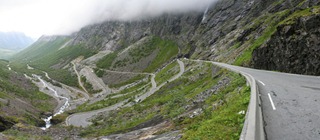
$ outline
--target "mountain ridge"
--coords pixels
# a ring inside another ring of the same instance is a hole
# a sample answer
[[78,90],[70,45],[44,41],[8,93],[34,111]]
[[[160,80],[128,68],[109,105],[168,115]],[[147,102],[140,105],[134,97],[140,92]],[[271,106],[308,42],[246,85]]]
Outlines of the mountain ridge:
[[[84,27],[79,31],[68,36],[44,36],[32,45],[14,56],[10,61],[10,67],[20,73],[32,74],[36,73],[45,77],[43,70],[53,79],[47,79],[53,86],[68,89],[64,84],[78,89],[82,89],[88,97],[74,96],[70,99],[72,106],[63,114],[53,119],[57,124],[53,129],[49,129],[47,134],[56,138],[65,135],[70,138],[80,138],[77,136],[108,138],[120,137],[128,140],[133,133],[140,132],[151,137],[155,136],[164,137],[173,133],[173,138],[194,139],[224,138],[231,139],[238,139],[244,119],[240,112],[245,112],[249,101],[249,88],[245,84],[245,80],[238,75],[204,62],[192,61],[182,58],[216,61],[237,65],[279,71],[306,74],[319,75],[319,64],[316,58],[319,58],[319,26],[317,26],[319,17],[319,0],[270,0],[220,0],[205,11],[183,14],[167,14],[138,21],[109,21]],[[65,132],[64,120],[70,115],[84,111],[92,111],[109,107],[123,102],[128,103],[128,106],[102,112],[91,119],[92,125],[85,128],[78,128]],[[148,91],[151,85],[148,81],[152,79],[151,75],[155,77],[156,83],[163,84],[163,88],[161,88],[144,101],[138,100],[140,95]],[[178,59],[183,62],[186,68],[180,77],[173,81],[169,80],[177,73],[178,65],[174,63]],[[38,135],[44,135],[33,128],[34,132],[24,131]],[[29,67],[35,68],[35,70],[25,70]],[[219,116],[224,113],[230,117]],[[69,131],[76,135],[65,134]],[[137,139],[144,137],[138,134]],[[140,129],[147,126],[149,129]],[[295,45],[301,40],[300,45]],[[99,81],[99,87],[95,84]],[[106,91],[103,87],[110,89]],[[236,107],[241,105],[241,109]]]
[[23,49],[24,49],[33,43],[34,41],[33,39],[27,36],[23,33],[19,32],[0,32],[0,54],[1,52],[0,58],[7,58],[11,56],[15,53]]

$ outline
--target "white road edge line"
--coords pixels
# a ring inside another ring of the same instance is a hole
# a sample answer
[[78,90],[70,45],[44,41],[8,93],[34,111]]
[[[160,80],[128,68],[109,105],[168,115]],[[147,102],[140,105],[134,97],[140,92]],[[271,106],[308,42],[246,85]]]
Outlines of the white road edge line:
[[264,87],[265,85],[262,81],[258,80]]
[[271,103],[273,110],[276,110],[275,106],[271,97],[270,93],[268,93],[269,99]]

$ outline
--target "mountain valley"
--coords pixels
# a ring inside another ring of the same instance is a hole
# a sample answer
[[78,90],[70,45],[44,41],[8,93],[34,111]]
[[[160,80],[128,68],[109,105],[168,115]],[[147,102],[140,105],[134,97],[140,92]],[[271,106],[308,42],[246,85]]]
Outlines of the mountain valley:
[[14,55],[9,60],[0,60],[0,128],[1,132],[0,139],[84,139],[229,139],[240,139],[245,129],[251,90],[248,82],[248,78],[211,62],[219,62],[246,67],[274,71],[319,76],[320,72],[320,15],[320,0],[242,0],[219,0],[202,12],[193,12],[177,14],[166,13],[161,16],[129,21],[107,21],[84,27],[79,31],[69,35],[42,36],[29,47]]

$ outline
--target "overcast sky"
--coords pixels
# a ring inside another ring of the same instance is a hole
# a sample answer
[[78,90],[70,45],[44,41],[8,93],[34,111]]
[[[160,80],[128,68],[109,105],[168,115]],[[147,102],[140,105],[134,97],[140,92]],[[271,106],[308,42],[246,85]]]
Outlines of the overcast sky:
[[97,23],[108,20],[132,20],[153,16],[158,16],[164,13],[180,13],[192,11],[203,11],[216,0],[0,0],[0,31],[8,32],[11,31],[16,31],[23,32],[29,36],[37,38],[44,34],[48,35],[57,34],[68,34],[79,30],[80,28],[90,24]]

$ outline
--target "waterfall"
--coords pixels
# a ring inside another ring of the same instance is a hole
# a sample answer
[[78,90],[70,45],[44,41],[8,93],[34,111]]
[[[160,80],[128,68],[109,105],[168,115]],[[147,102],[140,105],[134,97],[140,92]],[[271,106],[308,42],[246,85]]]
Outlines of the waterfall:
[[202,23],[206,21],[205,20],[207,19],[207,13],[209,9],[209,8],[208,6],[204,12],[202,20]]

